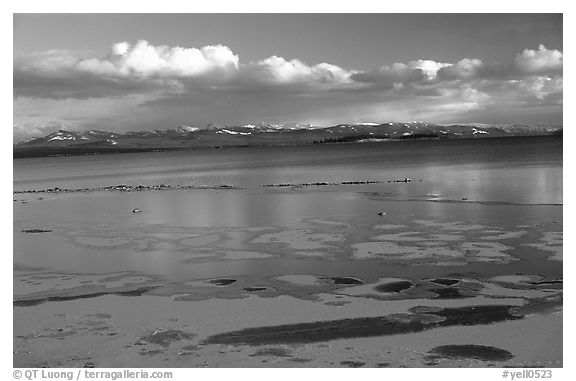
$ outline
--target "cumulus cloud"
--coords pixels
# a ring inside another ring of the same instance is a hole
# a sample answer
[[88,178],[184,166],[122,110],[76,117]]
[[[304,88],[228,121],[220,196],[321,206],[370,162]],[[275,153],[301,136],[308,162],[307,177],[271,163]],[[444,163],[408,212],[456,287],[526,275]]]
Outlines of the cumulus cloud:
[[563,67],[563,53],[558,50],[550,50],[540,43],[538,50],[526,49],[515,57],[515,66],[521,71],[527,73],[541,73],[553,71],[561,71]]
[[445,81],[469,82],[481,79],[491,79],[522,78],[530,75],[556,73],[562,68],[562,53],[557,50],[549,50],[541,44],[537,50],[526,49],[516,56],[512,65],[488,64],[477,58],[464,58],[454,64],[427,59],[414,60],[406,63],[397,63],[371,70],[346,69],[329,63],[310,65],[298,59],[288,59],[275,55],[258,61],[242,63],[239,57],[228,46],[214,45],[195,48],[172,47],[165,45],[154,46],[143,39],[133,44],[126,42],[118,42],[112,46],[109,54],[103,58],[79,58],[72,52],[58,50],[22,57],[14,62],[14,91],[16,96],[51,97],[55,98],[116,96],[161,91],[180,93],[196,89],[219,87],[228,91],[239,91],[270,86],[278,90],[324,91],[329,90],[387,89],[404,91]]
[[124,41],[124,42],[115,43],[112,48],[112,54],[118,56],[128,53],[129,49],[130,49],[130,45],[129,43]]
[[199,49],[163,46],[154,46],[141,39],[134,45],[124,42],[114,44],[109,55],[102,59],[92,58],[79,58],[70,51],[50,51],[20,58],[14,62],[14,92],[16,96],[32,96],[58,98],[76,97],[80,98],[110,96],[144,93],[160,89],[175,91],[181,89],[180,78],[208,78],[212,81],[221,81],[238,69],[239,59],[229,48],[222,45],[206,46]]
[[238,56],[228,47],[221,45],[206,46],[199,48],[189,48],[162,46],[154,46],[142,39],[133,45],[127,42],[120,42],[113,45],[109,54],[103,58],[78,58],[70,51],[51,51],[18,59],[14,64],[14,91],[16,96],[30,96],[63,98],[76,96],[80,98],[89,96],[88,91],[95,97],[138,93],[159,89],[169,90],[173,92],[183,91],[184,87],[219,86],[233,89],[239,86],[270,85],[278,86],[299,84],[309,88],[329,88],[352,84],[350,78],[353,72],[328,63],[322,63],[310,66],[297,59],[287,60],[282,57],[274,56],[258,61],[241,64]]
[[[455,115],[497,107],[527,107],[562,103],[562,52],[540,45],[537,50],[526,49],[503,63],[486,62],[478,58],[466,57],[452,63],[426,59],[398,62],[368,70],[345,68],[326,62],[311,64],[297,58],[289,59],[275,55],[258,60],[245,62],[228,46],[213,45],[196,48],[161,45],[156,46],[142,40],[135,43],[121,42],[112,45],[108,54],[97,59],[85,53],[55,50],[23,56],[14,61],[14,85],[15,109],[31,110],[50,99],[51,118],[68,110],[96,110],[89,117],[105,116],[130,126],[162,123],[160,117],[181,124],[190,120],[190,114],[201,115],[202,121],[219,121],[223,123],[239,118],[281,121],[284,115],[291,120],[300,120],[299,115],[307,116],[307,121],[313,120],[315,115],[337,115],[341,118],[356,112],[383,117],[407,115],[444,118],[450,113]],[[22,117],[14,132],[32,129],[27,119]],[[130,104],[130,112],[114,109],[114,104]],[[48,125],[44,119],[38,126],[42,129]]]
[[437,62],[433,60],[418,60],[405,63],[395,63],[390,66],[384,66],[374,70],[353,73],[352,77],[354,80],[365,83],[369,83],[386,84],[397,88],[409,83],[428,82],[435,80],[440,70],[451,65],[448,63]]
[[449,79],[471,79],[479,76],[483,70],[485,70],[486,66],[482,60],[478,59],[465,58],[455,63],[457,64],[443,66],[443,67],[439,69],[439,75],[444,78]]
[[412,61],[407,64],[410,69],[420,69],[424,73],[427,78],[432,79],[436,78],[437,74],[439,70],[450,65],[449,63],[444,63],[438,62],[431,60],[419,60],[415,61]]
[[311,90],[332,89],[353,86],[351,78],[355,71],[346,70],[338,66],[326,63],[322,63],[311,66],[297,59],[287,60],[285,58],[277,56],[272,56],[263,60],[248,63],[241,66],[234,84],[239,85],[244,85],[248,84],[266,86],[272,86],[276,88],[284,87],[292,90],[296,86],[301,89]]
[[104,59],[84,59],[77,62],[70,68],[81,72],[119,77],[141,77],[145,78],[158,77],[192,77],[214,72],[224,73],[238,69],[239,58],[227,47],[222,45],[206,46],[198,49],[194,48],[170,47],[165,45],[153,46],[144,40],[140,40],[136,44],[132,45],[127,42],[121,42],[113,45],[111,53]]
[[552,78],[543,76],[533,76],[522,80],[518,82],[518,87],[523,90],[527,93],[533,96],[538,99],[543,100],[552,95],[557,94],[561,94],[563,90],[563,79],[559,77]]

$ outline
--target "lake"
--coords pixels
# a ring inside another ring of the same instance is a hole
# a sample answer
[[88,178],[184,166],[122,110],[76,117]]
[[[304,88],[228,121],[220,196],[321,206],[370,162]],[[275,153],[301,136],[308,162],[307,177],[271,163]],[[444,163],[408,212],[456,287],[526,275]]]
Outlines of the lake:
[[490,201],[511,201],[533,203],[562,203],[562,139],[558,137],[522,137],[516,138],[432,141],[407,141],[383,143],[346,144],[268,147],[249,147],[205,150],[19,159],[14,161],[14,190],[60,187],[92,187],[122,184],[134,185],[167,184],[219,186],[223,183],[245,187],[279,183],[334,182],[365,180],[424,179],[431,193],[439,191],[447,198],[456,197],[466,192],[475,200]]
[[[69,353],[89,353],[88,344],[108,331],[112,350],[91,354],[99,366],[191,366],[176,350],[142,357],[127,344],[167,326],[182,333],[182,343],[207,345],[194,350],[202,361],[215,361],[214,366],[249,365],[254,338],[285,344],[273,329],[243,338],[242,329],[293,323],[294,332],[312,327],[298,325],[336,319],[411,313],[410,308],[422,305],[450,308],[495,304],[510,311],[540,311],[512,315],[497,324],[467,327],[465,333],[441,335],[423,325],[418,341],[402,335],[400,341],[406,350],[427,352],[425,343],[448,344],[460,337],[506,349],[515,355],[509,365],[557,366],[561,361],[562,232],[562,137],[525,137],[516,138],[260,147],[23,159],[14,160],[14,241],[15,346],[19,351],[14,360],[18,366],[37,366],[44,363],[77,366],[80,361]],[[377,336],[373,331],[335,327],[335,353],[342,353],[347,345],[369,353],[377,337],[360,342],[353,338]],[[149,185],[192,186],[181,190],[103,191],[95,188],[112,185]],[[540,343],[541,351],[526,352],[521,333],[526,330],[549,337]],[[243,341],[238,354],[214,349],[231,338]],[[312,365],[326,366],[335,360],[306,345],[303,350],[314,350]],[[409,360],[394,349],[393,365],[426,363],[425,357]],[[89,329],[96,315],[112,317],[98,332]],[[32,192],[56,187],[94,189],[80,192]],[[326,336],[311,334],[305,343],[326,341]],[[153,310],[158,304],[172,315],[171,320]],[[143,310],[142,319],[133,317],[134,308]],[[436,277],[456,286],[434,284]],[[381,291],[407,284],[401,291]],[[56,329],[65,324],[70,335]],[[341,184],[356,181],[370,184]],[[321,181],[330,185],[310,185]]]

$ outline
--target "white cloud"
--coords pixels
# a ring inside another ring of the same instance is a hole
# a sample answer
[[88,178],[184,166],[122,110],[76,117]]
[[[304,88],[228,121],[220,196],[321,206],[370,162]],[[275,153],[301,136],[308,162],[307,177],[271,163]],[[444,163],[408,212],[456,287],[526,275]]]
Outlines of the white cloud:
[[[276,55],[250,62],[242,62],[235,52],[222,44],[195,48],[156,46],[142,40],[135,43],[119,42],[111,46],[110,54],[94,59],[84,53],[56,50],[21,57],[14,61],[14,111],[20,115],[15,120],[15,135],[28,128],[32,131],[40,131],[29,123],[43,127],[53,120],[77,120],[78,128],[95,128],[121,129],[156,128],[158,124],[173,122],[178,125],[194,120],[200,123],[209,121],[254,120],[301,120],[299,116],[307,116],[303,122],[318,119],[353,117],[364,120],[371,115],[379,115],[381,120],[407,118],[436,120],[464,114],[473,110],[486,112],[495,107],[527,107],[562,103],[562,52],[548,49],[541,45],[538,50],[525,50],[505,64],[488,63],[476,58],[464,58],[454,63],[423,59],[389,65],[370,70],[354,70],[327,63],[309,64],[299,59],[287,59]],[[28,117],[34,113],[43,115],[43,119]]]
[[124,42],[115,43],[112,48],[112,54],[115,55],[121,55],[125,54],[129,51],[130,45],[129,43],[124,41]]
[[[73,97],[76,92],[80,98],[89,97],[88,91],[92,91],[94,97],[106,96],[105,92],[96,91],[110,88],[110,95],[148,92],[155,88],[171,92],[183,92],[187,86],[226,86],[230,88],[249,86],[273,85],[277,87],[284,85],[299,85],[308,89],[326,89],[354,85],[351,76],[356,71],[346,70],[333,64],[323,63],[311,66],[297,59],[287,60],[283,57],[273,56],[254,62],[240,63],[239,57],[228,47],[221,45],[206,46],[199,48],[189,48],[162,46],[154,46],[143,39],[132,45],[127,42],[119,42],[113,45],[109,54],[103,58],[79,58],[69,51],[52,51],[39,55],[24,57],[14,62],[15,94],[30,96],[51,96],[55,98]],[[38,90],[38,94],[34,94],[34,89]]]
[[563,56],[559,50],[550,50],[541,44],[538,50],[526,49],[515,57],[513,71],[497,70],[495,65],[489,65],[476,58],[465,58],[455,63],[440,62],[427,59],[415,60],[363,71],[347,69],[328,63],[309,65],[298,59],[289,60],[275,55],[258,61],[241,63],[239,57],[227,46],[213,45],[196,48],[171,47],[164,45],[154,46],[142,39],[133,45],[125,41],[113,44],[109,55],[103,58],[80,58],[71,51],[53,50],[20,58],[14,62],[15,80],[15,90],[24,81],[27,86],[34,87],[30,78],[37,77],[45,81],[57,79],[60,86],[73,86],[82,80],[93,85],[98,82],[111,87],[125,87],[129,90],[169,85],[173,88],[182,88],[182,83],[224,84],[228,85],[249,84],[265,84],[282,85],[307,84],[307,89],[356,88],[361,84],[386,84],[391,87],[395,84],[423,83],[455,79],[474,80],[486,71],[492,71],[492,77],[518,76],[518,72],[532,75],[561,69]]
[[407,66],[411,69],[420,69],[425,74],[428,79],[435,79],[439,70],[450,65],[449,63],[444,63],[438,62],[431,60],[419,60],[415,61],[410,61]]
[[448,63],[437,62],[432,60],[416,60],[405,63],[394,63],[390,66],[383,66],[375,70],[361,71],[357,71],[351,74],[352,78],[357,81],[364,83],[386,84],[392,87],[399,87],[403,84],[423,82],[429,82],[435,80],[440,70],[451,65]]
[[222,45],[206,46],[199,49],[195,48],[188,48],[163,46],[153,46],[144,40],[140,40],[133,46],[126,42],[117,43],[113,46],[111,54],[105,60],[85,60],[78,62],[78,68],[90,72],[106,73],[110,75],[121,76],[141,76],[146,77],[167,76],[192,77],[216,70],[229,71],[234,71],[238,68],[239,58],[227,47]]
[[556,94],[561,94],[563,90],[563,79],[560,77],[554,77],[554,78],[542,76],[533,76],[521,80],[518,84],[519,88],[538,99],[542,100],[551,95]]
[[337,90],[379,89],[383,91],[410,91],[409,87],[428,86],[428,89],[420,89],[420,94],[435,92],[429,86],[444,81],[458,80],[470,83],[483,78],[507,78],[518,79],[562,68],[562,52],[548,49],[541,44],[538,50],[527,49],[516,56],[513,65],[490,65],[477,58],[465,58],[455,63],[440,62],[427,59],[415,60],[363,71],[347,69],[328,63],[309,65],[298,59],[289,60],[275,55],[258,61],[242,63],[237,55],[227,46],[213,45],[196,48],[171,47],[164,45],[155,46],[144,40],[140,40],[133,45],[126,41],[113,44],[110,53],[104,58],[79,58],[72,52],[55,50],[20,58],[14,62],[14,80],[16,97],[20,95],[58,98],[75,97],[82,98],[129,94],[141,94],[159,91],[178,93],[210,87],[239,91],[271,86],[279,92],[284,88],[291,91],[314,92]]
[[297,59],[287,60],[282,57],[276,56],[272,56],[263,60],[248,63],[241,66],[238,76],[241,82],[252,82],[273,85],[289,85],[300,84],[307,88],[320,88],[335,87],[352,84],[350,77],[355,72],[346,70],[338,66],[326,63],[321,63],[316,65],[310,66]]
[[311,69],[302,62],[295,59],[288,61],[281,57],[276,56],[272,56],[268,58],[250,65],[246,68],[248,72],[254,71],[255,77],[257,78],[261,75],[263,79],[276,82],[285,83],[295,81],[300,81],[311,75]]
[[482,60],[473,58],[464,58],[453,65],[449,65],[445,66],[440,69],[440,74],[444,77],[448,79],[470,79],[474,78],[478,76],[480,72],[485,66]]
[[222,45],[206,46],[199,49],[163,46],[154,46],[143,40],[139,40],[134,46],[124,41],[114,44],[109,55],[103,59],[90,58],[86,59],[77,58],[69,51],[53,51],[22,58],[15,62],[15,68],[31,73],[44,74],[58,74],[64,76],[80,75],[84,74],[98,76],[104,76],[120,78],[138,79],[174,77],[191,77],[204,75],[217,71],[219,75],[228,72],[233,72],[238,69],[239,59],[228,47]]
[[515,63],[516,67],[523,72],[528,73],[541,73],[551,71],[558,71],[563,69],[563,53],[558,50],[550,50],[540,43],[538,50],[526,49],[515,57]]

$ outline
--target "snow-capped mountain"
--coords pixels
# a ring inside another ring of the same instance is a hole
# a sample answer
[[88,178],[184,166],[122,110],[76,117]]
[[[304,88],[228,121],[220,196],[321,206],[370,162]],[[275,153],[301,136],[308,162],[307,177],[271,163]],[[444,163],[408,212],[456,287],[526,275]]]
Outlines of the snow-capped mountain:
[[187,133],[196,131],[200,130],[200,127],[195,127],[187,125],[182,125],[175,130],[178,132],[183,133]]
[[477,124],[462,124],[444,125],[413,121],[411,122],[390,122],[382,123],[366,122],[351,124],[339,124],[328,127],[315,127],[307,124],[293,123],[282,124],[248,123],[236,126],[228,126],[212,123],[203,128],[189,125],[184,125],[171,129],[129,132],[123,134],[98,130],[80,131],[71,131],[61,130],[43,137],[33,139],[14,145],[14,155],[43,155],[47,154],[140,151],[218,147],[225,146],[307,144],[379,141],[385,140],[481,138],[536,135],[561,135],[561,126],[532,126],[515,124],[503,125]]
[[54,145],[66,146],[69,145],[83,144],[106,141],[113,145],[114,139],[120,136],[119,134],[111,132],[94,130],[82,131],[74,131],[60,130],[43,137],[31,139],[24,143],[18,144],[20,145],[24,144],[28,145],[33,144],[43,144],[50,143]]

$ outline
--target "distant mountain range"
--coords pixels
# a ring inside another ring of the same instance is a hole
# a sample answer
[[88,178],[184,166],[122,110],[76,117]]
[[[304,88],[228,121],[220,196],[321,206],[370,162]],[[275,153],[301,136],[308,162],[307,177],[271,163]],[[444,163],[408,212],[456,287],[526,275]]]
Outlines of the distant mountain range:
[[14,157],[29,157],[40,156],[130,152],[163,150],[194,149],[239,146],[317,144],[353,142],[370,142],[392,140],[433,139],[454,139],[523,136],[552,135],[562,135],[562,126],[506,124],[497,125],[479,124],[465,124],[443,125],[418,122],[390,123],[374,123],[340,124],[329,127],[314,127],[297,123],[281,125],[267,124],[250,124],[239,126],[227,126],[211,124],[203,128],[185,125],[174,129],[128,132],[123,134],[98,130],[80,131],[71,131],[61,130],[43,137],[35,138],[14,145]]

